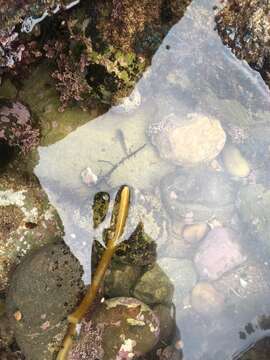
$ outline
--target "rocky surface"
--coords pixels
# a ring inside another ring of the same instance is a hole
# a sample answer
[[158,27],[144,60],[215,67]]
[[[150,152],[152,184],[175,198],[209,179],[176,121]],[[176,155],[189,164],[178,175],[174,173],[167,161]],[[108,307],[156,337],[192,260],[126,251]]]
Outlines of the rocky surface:
[[19,175],[14,170],[3,172],[0,177],[0,247],[0,289],[3,290],[7,287],[11,271],[21,260],[24,256],[45,244],[52,242],[63,234],[62,225],[61,221],[56,211],[50,204],[46,195],[41,188],[37,180],[34,176],[30,177]]
[[[92,329],[88,326],[83,327],[79,340],[75,343],[69,359],[74,360],[85,358],[90,359],[94,359],[90,350],[94,351],[97,359],[108,360],[112,358],[122,360],[135,358],[148,352],[153,348],[158,341],[160,328],[159,320],[150,308],[139,300],[128,297],[120,297],[107,300],[97,308],[91,319]],[[97,347],[92,347],[95,342]],[[99,333],[94,329],[99,329]]]
[[247,258],[241,247],[239,235],[229,228],[217,227],[210,231],[199,247],[195,256],[194,261],[197,269],[201,277],[206,279],[215,280],[222,276],[225,273],[242,264]]
[[39,130],[34,128],[33,120],[27,107],[21,103],[17,101],[12,102],[7,100],[1,99],[0,102],[0,139],[1,143],[5,143],[11,147],[15,147],[24,153],[28,152],[39,144]]
[[269,36],[270,24],[268,15],[269,13],[269,3],[265,1],[254,0],[250,1],[242,0],[228,0],[222,8],[218,10],[216,17],[216,22],[218,31],[223,43],[229,46],[238,58],[246,60],[252,68],[260,72],[269,87]]
[[219,121],[216,119],[197,113],[191,113],[182,118],[175,115],[169,115],[156,124],[152,124],[149,131],[152,141],[158,149],[160,156],[177,164],[187,167],[209,162],[217,156],[223,148],[226,140],[226,135]]
[[83,290],[82,275],[82,269],[78,261],[71,253],[68,247],[62,242],[45,246],[34,253],[26,257],[22,263],[18,266],[12,277],[6,300],[7,312],[10,324],[14,332],[16,340],[27,359],[35,360],[41,358],[45,360],[53,359],[60,347],[67,328],[67,322],[66,317],[74,308],[80,299]]

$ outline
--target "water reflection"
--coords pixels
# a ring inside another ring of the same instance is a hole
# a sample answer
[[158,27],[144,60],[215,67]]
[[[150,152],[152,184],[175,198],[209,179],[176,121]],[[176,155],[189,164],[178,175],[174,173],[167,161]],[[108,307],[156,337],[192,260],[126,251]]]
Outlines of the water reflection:
[[[270,222],[268,213],[269,197],[269,148],[269,126],[270,102],[269,91],[259,74],[250,69],[245,63],[238,60],[222,44],[214,28],[213,2],[194,1],[181,21],[172,28],[153,58],[151,66],[137,85],[134,91],[139,92],[142,101],[126,113],[113,108],[105,114],[80,127],[60,141],[52,145],[39,148],[40,161],[34,170],[53,205],[57,208],[65,227],[65,240],[84,267],[86,284],[91,280],[91,251],[94,238],[102,238],[90,221],[92,211],[91,204],[98,191],[106,191],[110,198],[118,187],[127,184],[133,189],[133,197],[125,237],[134,236],[134,229],[145,232],[156,244],[158,260],[154,267],[148,270],[155,280],[168,278],[173,286],[177,325],[181,330],[185,357],[192,360],[227,359],[243,345],[238,333],[241,327],[261,311],[269,312],[269,267],[265,250],[268,249],[267,236]],[[145,282],[136,292],[149,302],[149,294],[145,294]],[[198,135],[201,141],[191,141]],[[221,153],[226,140],[225,150]],[[160,299],[153,304],[164,301]],[[109,205],[108,212],[113,210]]]

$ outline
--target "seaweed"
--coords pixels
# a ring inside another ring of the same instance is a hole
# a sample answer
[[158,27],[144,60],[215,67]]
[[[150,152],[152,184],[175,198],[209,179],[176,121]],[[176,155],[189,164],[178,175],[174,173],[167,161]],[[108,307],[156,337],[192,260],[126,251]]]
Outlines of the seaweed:
[[[65,360],[72,345],[74,336],[76,336],[76,327],[82,320],[93,303],[96,297],[101,284],[104,278],[105,273],[109,266],[112,258],[118,245],[118,241],[123,232],[128,214],[130,195],[130,191],[128,186],[123,186],[120,191],[116,196],[115,204],[117,207],[116,224],[113,232],[108,233],[109,238],[107,244],[107,246],[102,256],[92,280],[91,284],[82,301],[72,314],[68,315],[69,327],[63,343],[63,347],[58,354],[57,360]],[[117,199],[120,195],[119,206]]]

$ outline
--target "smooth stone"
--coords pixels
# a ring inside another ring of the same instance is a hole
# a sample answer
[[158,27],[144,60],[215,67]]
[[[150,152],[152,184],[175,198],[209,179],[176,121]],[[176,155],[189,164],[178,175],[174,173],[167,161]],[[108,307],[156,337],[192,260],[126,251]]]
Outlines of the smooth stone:
[[187,259],[180,259],[169,257],[165,257],[158,260],[158,264],[162,270],[168,277],[174,286],[174,296],[173,298],[175,303],[181,305],[196,283],[197,281],[197,274],[192,261]]
[[183,232],[183,237],[187,242],[192,243],[196,243],[203,239],[209,231],[210,229],[208,224],[206,223],[196,223],[198,224],[187,225],[184,227]]
[[[7,314],[11,327],[14,331],[16,341],[26,358],[30,360],[53,360],[60,348],[67,329],[67,321],[66,317],[72,312],[80,300],[84,287],[81,279],[83,271],[79,262],[64,243],[60,242],[53,244],[47,245],[35,252],[25,257],[23,262],[17,267],[12,277],[6,300],[6,308]],[[17,314],[20,316],[13,316]]]
[[246,256],[243,252],[239,240],[239,236],[231,229],[222,227],[218,227],[211,230],[198,248],[194,261],[197,269],[201,277],[206,279],[215,280],[217,279],[227,272],[242,264],[246,260]]
[[112,266],[107,272],[104,281],[104,295],[111,298],[114,297],[118,297],[123,296],[127,297],[131,295],[131,290],[134,286],[139,276],[141,271],[139,267],[122,264],[113,262]]
[[84,327],[81,332],[79,340],[75,343],[69,360],[82,359],[90,359],[96,346],[103,353],[102,360],[121,359],[133,359],[142,356],[152,350],[159,339],[160,326],[158,318],[150,308],[142,302],[136,299],[128,297],[119,297],[106,300],[97,307],[92,315],[91,321],[93,328],[99,329],[99,335],[90,328],[88,333]]
[[182,118],[172,114],[166,117],[159,123],[155,124],[150,127],[150,134],[153,143],[157,148],[161,157],[171,161],[178,165],[189,167],[208,162],[215,158],[223,149],[226,139],[226,135],[218,119],[198,113],[190,113]]
[[192,306],[195,310],[197,312],[202,315],[207,315],[214,316],[218,314],[222,311],[224,304],[224,300],[223,295],[218,292],[210,283],[204,282],[200,282],[194,287],[192,291],[191,302]]
[[133,296],[144,302],[149,305],[156,304],[166,304],[171,303],[174,291],[174,287],[170,279],[158,264],[155,264],[152,269],[146,271],[138,281],[134,289]]
[[230,175],[238,177],[245,177],[249,175],[250,171],[251,171],[250,166],[246,159],[244,158],[239,149],[235,146],[230,144],[226,144],[222,152],[222,156],[225,168],[228,172]]

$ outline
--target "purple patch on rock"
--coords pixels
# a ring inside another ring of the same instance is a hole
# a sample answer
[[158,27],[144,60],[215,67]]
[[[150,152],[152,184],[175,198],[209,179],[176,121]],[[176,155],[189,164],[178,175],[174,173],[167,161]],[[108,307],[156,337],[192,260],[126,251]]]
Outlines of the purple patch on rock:
[[221,226],[210,231],[199,247],[194,260],[197,269],[201,277],[213,280],[220,278],[223,274],[233,269],[241,264],[246,260],[246,256],[243,253],[239,241],[239,236],[232,230]]
[[17,101],[14,102],[2,100],[0,103],[0,139],[6,142],[10,146],[18,147],[21,151],[25,154],[38,145],[40,135],[39,130],[33,127],[30,113],[26,106],[21,103]]

